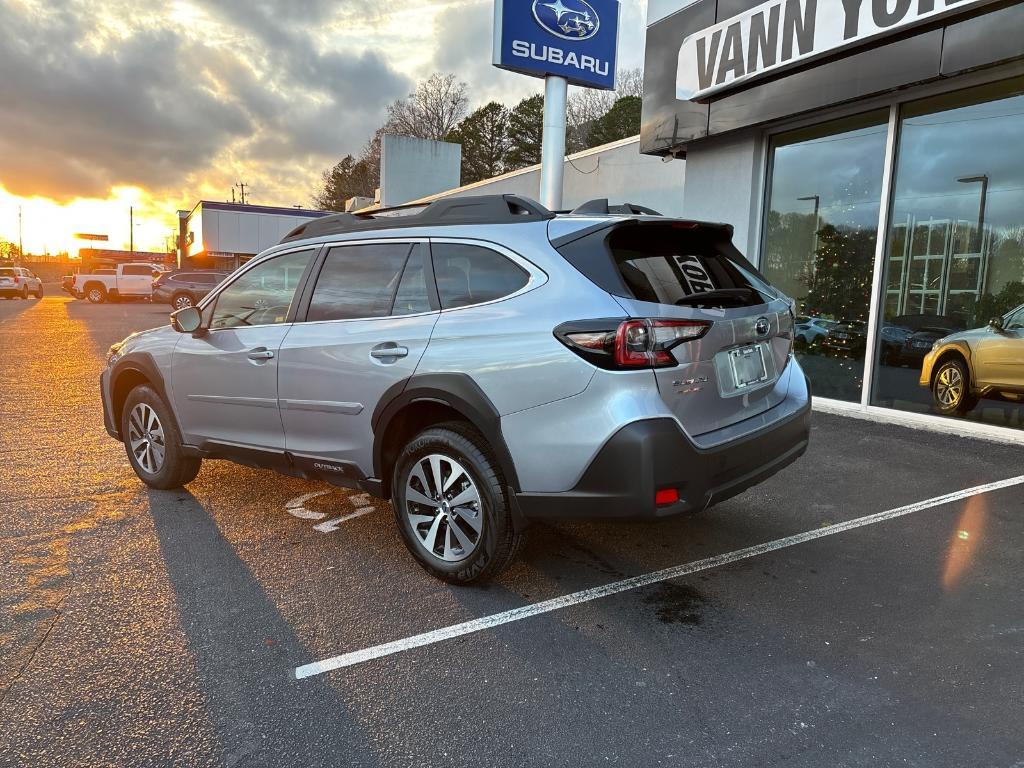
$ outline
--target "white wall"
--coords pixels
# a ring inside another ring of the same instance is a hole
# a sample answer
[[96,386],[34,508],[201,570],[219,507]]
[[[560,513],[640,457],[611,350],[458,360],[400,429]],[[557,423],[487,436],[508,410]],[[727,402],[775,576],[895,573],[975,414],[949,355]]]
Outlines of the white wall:
[[[682,159],[664,163],[661,158],[639,154],[639,137],[633,137],[569,156],[564,167],[563,208],[571,209],[589,200],[606,197],[613,203],[629,202],[650,207],[667,216],[683,215],[683,192],[686,164]],[[489,194],[516,194],[539,199],[540,170],[538,165],[512,173],[423,198],[418,202],[423,202],[444,197]]]
[[204,250],[211,252],[224,253],[256,254],[276,244],[294,228],[309,221],[309,217],[252,212],[203,209],[199,225],[202,230],[201,245],[199,234],[195,227],[196,215],[189,226],[196,232],[196,244],[191,248],[192,255]]
[[457,186],[460,180],[461,160],[461,145],[406,137],[385,135],[382,140],[381,155],[381,205],[385,207],[398,205]]
[[734,243],[756,264],[759,252],[759,222],[763,182],[763,148],[762,133],[757,129],[732,133],[723,137],[713,137],[689,144],[687,151],[687,170],[684,193],[685,199],[685,217],[693,219],[728,223],[735,227]]

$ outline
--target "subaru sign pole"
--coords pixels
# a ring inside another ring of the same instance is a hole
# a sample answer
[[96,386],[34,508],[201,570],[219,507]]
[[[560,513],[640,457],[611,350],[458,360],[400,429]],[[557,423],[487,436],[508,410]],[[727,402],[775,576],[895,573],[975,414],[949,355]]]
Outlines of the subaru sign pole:
[[619,0],[495,0],[493,64],[498,67],[545,79],[541,180],[541,202],[552,211],[562,208],[563,173],[565,152],[567,90],[569,84],[608,90],[614,90],[619,16]]

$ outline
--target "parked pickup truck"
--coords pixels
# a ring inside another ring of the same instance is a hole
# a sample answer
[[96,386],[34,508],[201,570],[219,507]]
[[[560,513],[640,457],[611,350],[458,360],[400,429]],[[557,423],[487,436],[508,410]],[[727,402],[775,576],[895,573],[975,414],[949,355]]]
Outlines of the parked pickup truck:
[[162,266],[148,263],[126,263],[118,266],[113,274],[80,274],[76,276],[72,288],[72,294],[79,298],[86,298],[89,302],[97,304],[110,300],[151,298],[153,281],[166,269]]

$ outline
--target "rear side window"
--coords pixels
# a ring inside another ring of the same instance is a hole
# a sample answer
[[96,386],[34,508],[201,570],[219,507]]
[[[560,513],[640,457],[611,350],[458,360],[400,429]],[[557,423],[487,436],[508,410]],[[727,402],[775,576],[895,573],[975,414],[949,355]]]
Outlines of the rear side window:
[[678,224],[627,225],[579,239],[559,248],[563,256],[594,282],[611,293],[648,302],[680,306],[708,307],[755,306],[768,300],[771,290],[731,243],[725,233],[715,228]]
[[389,315],[404,270],[413,246],[407,243],[389,244],[353,245],[333,248],[326,257],[314,290],[306,319],[313,322],[335,320],[383,317]]
[[529,273],[506,257],[490,249],[478,245],[440,242],[431,244],[435,276],[442,309],[450,309],[492,301],[511,295],[526,286],[529,281]]

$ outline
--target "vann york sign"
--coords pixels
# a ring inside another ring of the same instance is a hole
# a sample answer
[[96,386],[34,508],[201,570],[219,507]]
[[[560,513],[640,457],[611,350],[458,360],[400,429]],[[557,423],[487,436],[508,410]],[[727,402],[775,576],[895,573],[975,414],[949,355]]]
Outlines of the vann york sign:
[[679,50],[676,90],[679,100],[699,100],[766,75],[837,52],[849,47],[992,2],[988,0],[770,0],[752,9],[685,38]]

